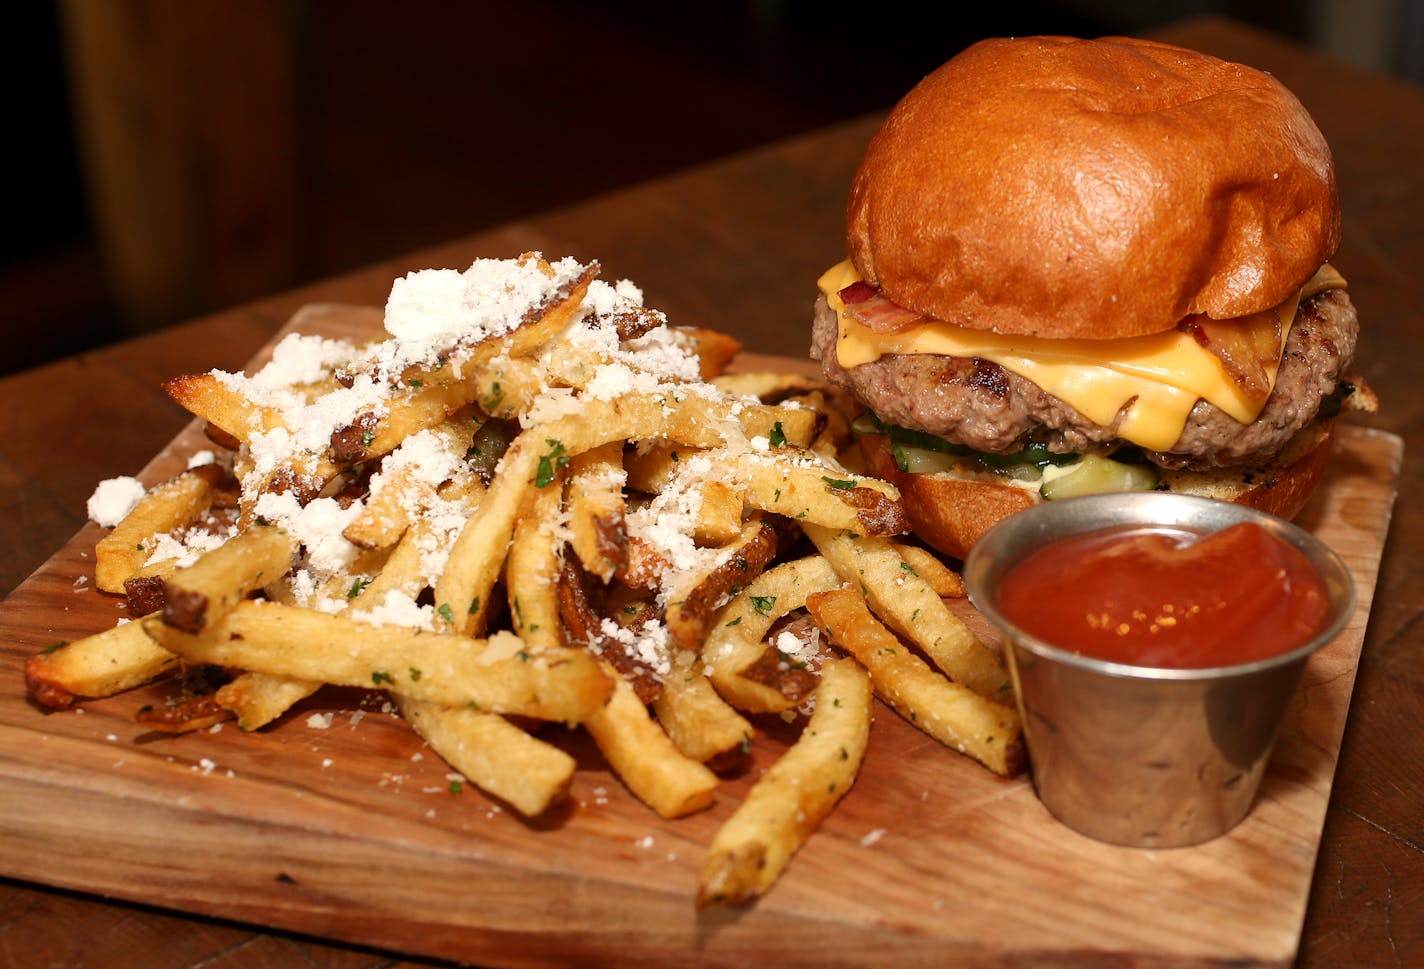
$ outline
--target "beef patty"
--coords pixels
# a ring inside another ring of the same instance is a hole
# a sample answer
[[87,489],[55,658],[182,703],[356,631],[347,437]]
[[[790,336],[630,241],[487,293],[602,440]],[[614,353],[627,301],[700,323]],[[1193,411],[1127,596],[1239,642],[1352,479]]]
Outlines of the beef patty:
[[[981,451],[1006,454],[1033,442],[1045,442],[1051,450],[1066,453],[1107,452],[1121,443],[1116,433],[1126,407],[1107,425],[1099,425],[1030,381],[984,359],[918,354],[889,354],[846,371],[835,358],[838,321],[822,295],[816,305],[811,351],[832,384],[845,388],[887,423],[922,430]],[[1294,434],[1317,418],[1322,400],[1333,393],[1352,362],[1358,330],[1357,314],[1345,290],[1327,290],[1302,302],[1288,336],[1275,387],[1256,421],[1246,426],[1205,400],[1196,401],[1178,441],[1168,451],[1148,452],[1147,458],[1164,467],[1202,470],[1270,461]]]

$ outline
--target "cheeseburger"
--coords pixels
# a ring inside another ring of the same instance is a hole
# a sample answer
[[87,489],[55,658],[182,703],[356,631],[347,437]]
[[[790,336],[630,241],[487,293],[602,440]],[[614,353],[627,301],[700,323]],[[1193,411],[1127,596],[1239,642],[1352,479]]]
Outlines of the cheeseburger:
[[847,258],[821,277],[811,348],[831,382],[851,392],[867,410],[856,423],[869,470],[898,484],[920,537],[958,557],[995,521],[1039,501],[1101,490],[1181,489],[1246,503],[1292,518],[1313,492],[1329,459],[1331,418],[1344,406],[1372,410],[1370,391],[1349,374],[1358,321],[1341,276],[1327,262],[1340,241],[1340,212],[1332,159],[1324,139],[1296,97],[1267,73],[1183,49],[1140,40],[1041,37],[982,41],[931,73],[896,106],[872,141],[852,183],[847,212]]

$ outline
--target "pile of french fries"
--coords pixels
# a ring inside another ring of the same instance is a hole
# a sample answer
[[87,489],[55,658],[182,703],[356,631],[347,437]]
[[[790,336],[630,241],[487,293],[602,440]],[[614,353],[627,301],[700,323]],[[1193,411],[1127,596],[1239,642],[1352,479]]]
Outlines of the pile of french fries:
[[[174,378],[166,390],[203,422],[222,454],[155,487],[96,546],[95,585],[126,597],[133,620],[29,659],[27,685],[38,702],[57,709],[170,676],[174,697],[138,714],[149,728],[183,732],[233,718],[246,731],[265,727],[326,683],[386,692],[418,735],[468,781],[530,817],[567,795],[575,759],[538,733],[541,721],[584,726],[626,788],[664,818],[708,807],[723,775],[744,765],[761,717],[803,722],[801,733],[713,838],[700,874],[698,905],[742,904],[762,895],[855,780],[867,746],[874,694],[934,739],[1007,777],[1023,769],[1024,752],[1003,666],[943,602],[962,593],[956,573],[900,537],[907,525],[894,487],[856,472],[845,412],[817,382],[792,374],[723,372],[739,345],[714,331],[671,326],[628,285],[602,283],[596,266],[528,254],[471,268],[518,277],[524,296],[508,326],[451,330],[436,354],[392,336],[363,343],[296,338],[253,376],[215,372]],[[306,339],[307,367],[279,367],[275,361]]]

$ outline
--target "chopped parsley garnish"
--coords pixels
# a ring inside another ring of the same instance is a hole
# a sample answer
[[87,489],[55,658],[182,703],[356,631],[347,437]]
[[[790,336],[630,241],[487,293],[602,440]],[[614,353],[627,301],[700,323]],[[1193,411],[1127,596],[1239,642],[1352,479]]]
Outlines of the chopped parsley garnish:
[[501,385],[497,380],[491,386],[491,393],[481,403],[482,409],[489,413],[493,413],[499,406],[503,397]]
[[769,615],[770,611],[774,606],[776,601],[776,596],[751,596],[750,599],[754,609],[757,613],[764,616]]
[[394,684],[394,679],[387,671],[372,671],[371,678],[373,683],[377,685],[386,684]]
[[774,447],[784,446],[787,442],[781,421],[776,421],[769,436],[769,444]]
[[439,615],[450,625],[454,625],[453,614],[449,603],[441,603],[436,610]]
[[410,677],[412,682],[418,682],[424,673],[418,668],[414,667],[410,667],[409,670]]
[[463,783],[458,779],[453,779],[449,781],[448,789],[450,794],[455,795],[461,794],[463,790]]
[[347,598],[350,599],[357,597],[369,584],[371,579],[367,578],[357,577],[353,581],[346,594]]
[[558,472],[568,464],[569,458],[561,442],[554,439],[545,439],[550,448],[549,452],[539,457],[536,475],[536,485],[541,488],[548,486],[554,479]]
[[856,488],[856,480],[835,479],[828,476],[822,476],[822,479],[830,488],[840,490]]

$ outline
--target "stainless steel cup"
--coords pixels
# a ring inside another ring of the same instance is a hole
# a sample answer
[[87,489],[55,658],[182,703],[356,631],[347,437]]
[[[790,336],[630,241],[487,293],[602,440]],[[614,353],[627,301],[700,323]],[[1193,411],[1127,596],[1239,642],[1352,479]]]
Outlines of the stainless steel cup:
[[[1054,816],[1079,832],[1107,842],[1136,847],[1168,848],[1204,842],[1228,831],[1248,813],[1282,720],[1310,655],[1337,635],[1354,608],[1354,587],[1345,565],[1332,550],[1304,530],[1265,513],[1228,503],[1167,493],[1144,492],[1103,495],[1044,503],[999,524],[973,547],[963,574],[974,605],[1004,633],[1006,657],[1023,722],[1034,784],[1042,802]],[[1290,652],[1253,663],[1203,669],[1169,669],[1112,663],[1060,649],[1017,628],[997,610],[997,594],[1007,570],[1036,548],[1074,534],[1125,525],[1180,527],[1210,533],[1244,521],[1254,521],[1304,553],[1325,583],[1329,604],[1327,625],[1316,638]]]

